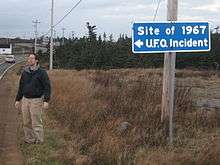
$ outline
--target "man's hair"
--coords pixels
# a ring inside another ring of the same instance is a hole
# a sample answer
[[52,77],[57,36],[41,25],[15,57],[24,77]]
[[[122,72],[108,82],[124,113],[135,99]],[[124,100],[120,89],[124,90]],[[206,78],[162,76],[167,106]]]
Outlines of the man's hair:
[[35,58],[35,60],[38,60],[39,62],[39,56],[36,54],[34,54]]

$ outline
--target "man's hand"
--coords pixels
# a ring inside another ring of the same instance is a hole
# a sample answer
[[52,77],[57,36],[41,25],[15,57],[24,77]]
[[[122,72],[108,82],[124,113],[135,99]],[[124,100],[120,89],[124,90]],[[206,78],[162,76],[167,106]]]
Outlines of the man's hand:
[[15,108],[19,110],[20,110],[21,106],[21,102],[20,101],[16,101],[15,104]]
[[43,108],[46,109],[50,108],[49,107],[49,103],[48,102],[44,102],[43,104]]

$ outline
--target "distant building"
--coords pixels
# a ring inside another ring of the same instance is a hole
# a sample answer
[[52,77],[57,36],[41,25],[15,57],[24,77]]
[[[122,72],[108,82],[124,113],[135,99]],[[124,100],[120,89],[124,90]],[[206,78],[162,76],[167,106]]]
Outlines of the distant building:
[[[50,38],[48,37],[44,37],[42,40],[42,46],[48,46],[50,43]],[[56,47],[62,46],[61,45],[59,41],[55,41],[55,40],[54,38],[53,45]]]
[[48,45],[50,41],[49,37],[44,37],[42,43],[42,44],[46,46],[47,45]]
[[12,44],[0,44],[0,55],[8,54],[12,54]]

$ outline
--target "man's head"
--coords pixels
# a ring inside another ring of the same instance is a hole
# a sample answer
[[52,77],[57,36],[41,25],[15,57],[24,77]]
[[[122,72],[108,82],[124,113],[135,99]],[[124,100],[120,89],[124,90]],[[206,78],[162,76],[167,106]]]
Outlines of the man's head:
[[38,56],[34,54],[30,54],[27,61],[27,64],[31,67],[37,66],[39,62]]

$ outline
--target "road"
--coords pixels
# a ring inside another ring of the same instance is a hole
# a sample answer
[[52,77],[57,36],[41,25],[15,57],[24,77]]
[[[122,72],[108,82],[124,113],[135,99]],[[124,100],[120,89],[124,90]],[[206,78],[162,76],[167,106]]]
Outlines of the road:
[[[18,145],[18,127],[20,123],[19,121],[18,114],[14,106],[14,101],[17,89],[16,90],[17,84],[17,80],[13,75],[14,70],[10,69],[4,77],[0,80],[0,87],[1,85],[0,93],[0,165],[22,165],[23,163],[23,158]],[[15,64],[4,63],[0,63],[0,76],[10,67],[11,67]],[[18,63],[24,60],[24,57],[19,56],[15,58],[17,63]]]
[[0,78],[5,71],[6,70],[11,66],[14,64],[8,63],[4,63],[0,65]]
[[25,57],[23,56],[15,56],[16,62],[15,64],[13,63],[9,63],[2,61],[4,62],[0,62],[0,80],[1,80],[4,74],[8,69],[17,63],[19,63],[23,61],[24,61]]

